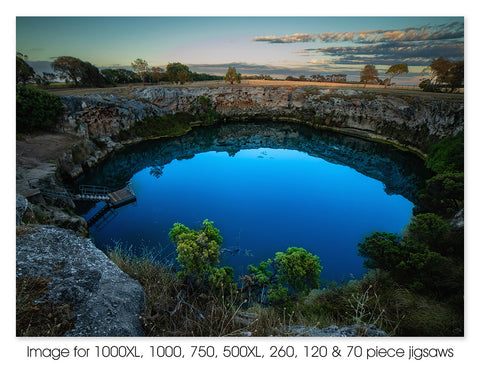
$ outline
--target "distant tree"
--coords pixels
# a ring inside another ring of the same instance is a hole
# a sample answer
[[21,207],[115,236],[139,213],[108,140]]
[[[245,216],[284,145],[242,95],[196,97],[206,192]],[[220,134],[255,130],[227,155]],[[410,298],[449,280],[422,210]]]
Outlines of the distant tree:
[[82,77],[83,69],[83,63],[80,59],[68,56],[63,56],[58,58],[52,63],[52,67],[55,72],[59,73],[60,77],[64,78],[68,81],[72,81],[77,88]]
[[194,81],[198,81],[217,80],[223,80],[223,77],[221,76],[208,74],[206,73],[202,73],[192,72],[191,75],[192,80]]
[[102,87],[106,85],[106,80],[100,72],[99,69],[92,64],[88,62],[82,62],[81,66],[80,83],[83,86],[98,87]]
[[368,82],[377,80],[378,76],[378,72],[375,67],[375,66],[370,64],[365,66],[363,70],[361,70],[360,75],[360,81],[365,83],[364,84],[364,88]]
[[241,83],[241,74],[236,72],[236,69],[233,67],[229,67],[224,78],[225,81],[230,83],[231,84],[235,83],[233,82],[240,83]]
[[130,70],[124,69],[103,69],[101,72],[108,84],[119,84],[134,83],[141,82],[141,78],[134,72]]
[[38,86],[40,86],[44,88],[48,88],[53,80],[55,80],[56,76],[54,73],[49,73],[43,72],[43,74],[42,76],[38,75],[35,76],[35,82],[36,82]]
[[448,81],[449,86],[452,92],[456,91],[455,90],[464,86],[464,62],[463,60],[458,62],[453,63],[453,64],[449,70]]
[[167,66],[166,71],[168,78],[170,82],[183,84],[184,83],[191,80],[191,73],[187,65],[182,64],[178,62],[173,62],[175,63],[169,63]]
[[448,82],[447,80],[450,68],[451,68],[452,64],[451,62],[446,59],[442,57],[438,57],[431,62],[430,67],[433,73],[435,83],[438,84],[444,84]]
[[400,63],[402,64],[397,64],[390,66],[386,73],[386,74],[391,76],[385,81],[385,88],[388,86],[393,78],[401,74],[408,73],[408,67],[406,63]]
[[150,77],[152,83],[157,83],[161,81],[168,81],[168,76],[165,72],[161,67],[156,66],[151,68]]
[[428,68],[423,70],[429,75],[420,82],[419,87],[426,91],[441,91],[442,88],[449,88],[451,93],[459,88],[463,87],[464,81],[464,61],[452,62],[442,57],[438,57],[431,62]]
[[16,61],[16,83],[22,83],[23,85],[34,80],[36,76],[36,74],[34,70],[31,66],[27,64],[26,60],[28,59],[28,56],[17,52]]
[[55,72],[59,73],[60,78],[65,78],[66,81],[73,81],[76,87],[81,86],[92,86],[101,87],[106,84],[106,80],[97,68],[92,64],[88,62],[85,62],[77,58],[66,56],[57,58],[52,64],[52,67]]
[[346,74],[332,74],[330,77],[332,82],[346,82]]
[[138,58],[132,62],[131,65],[134,71],[139,75],[143,82],[145,82],[145,81],[147,74],[150,70],[147,61],[146,61],[142,59]]

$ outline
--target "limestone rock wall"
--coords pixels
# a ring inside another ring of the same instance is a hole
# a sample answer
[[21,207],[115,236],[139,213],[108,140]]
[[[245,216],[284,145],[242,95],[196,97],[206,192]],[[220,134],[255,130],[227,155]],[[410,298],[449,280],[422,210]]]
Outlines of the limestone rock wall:
[[160,116],[177,112],[186,112],[199,95],[209,97],[214,107],[221,116],[228,119],[262,118],[269,119],[287,119],[308,122],[309,124],[353,131],[365,135],[371,134],[397,141],[402,144],[417,148],[425,152],[432,143],[463,130],[464,120],[464,103],[448,103],[442,100],[426,101],[418,97],[406,98],[352,89],[317,89],[313,87],[296,88],[274,87],[242,87],[234,86],[213,88],[201,87],[177,88],[155,87],[140,88],[124,96],[109,94],[92,94],[85,97],[71,96],[63,96],[62,100],[67,109],[63,126],[64,130],[94,138],[117,135],[119,131],[127,129],[146,116]]

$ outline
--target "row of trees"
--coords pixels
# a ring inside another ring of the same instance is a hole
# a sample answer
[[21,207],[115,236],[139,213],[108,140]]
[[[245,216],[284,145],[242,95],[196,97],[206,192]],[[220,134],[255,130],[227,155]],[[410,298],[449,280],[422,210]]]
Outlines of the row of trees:
[[427,74],[427,77],[422,80],[419,85],[424,91],[429,91],[438,92],[445,88],[453,92],[460,88],[462,88],[464,84],[464,61],[452,62],[442,57],[439,57],[434,60],[431,63],[423,72]]
[[50,84],[56,77],[54,73],[47,73],[43,72],[43,76],[38,74],[34,71],[34,69],[25,61],[28,60],[28,56],[21,53],[17,53],[16,58],[16,83],[19,84],[25,85],[28,83],[36,83],[41,86],[48,87]]
[[[204,73],[191,72],[188,66],[178,62],[169,63],[165,70],[157,66],[150,67],[146,61],[142,59],[137,59],[131,63],[133,71],[121,68],[117,69],[106,69],[100,70],[92,64],[74,57],[66,56],[58,57],[51,65],[55,73],[43,73],[43,75],[37,74],[31,66],[27,63],[28,57],[20,53],[17,53],[16,62],[16,80],[17,84],[37,83],[39,85],[46,88],[56,79],[63,79],[68,83],[72,83],[76,87],[103,87],[107,85],[112,85],[132,83],[154,83],[165,82],[178,83],[182,84],[189,81],[214,80],[222,80],[224,77],[211,75]],[[240,79],[240,74],[238,74],[238,82]]]
[[386,73],[388,76],[386,79],[382,80],[378,77],[378,72],[374,65],[368,64],[361,70],[360,75],[360,82],[364,84],[364,88],[368,82],[374,82],[383,85],[386,87],[391,84],[391,80],[395,77],[399,75],[408,73],[408,67],[406,63],[401,63],[390,66]]
[[309,76],[311,77],[307,77],[304,75],[300,75],[299,77],[289,76],[286,77],[285,80],[290,81],[303,81],[324,82],[346,82],[346,74],[334,74],[324,75],[316,74],[314,75]]
[[[432,61],[428,67],[422,71],[428,76],[421,80],[419,86],[423,91],[438,92],[448,89],[451,93],[464,86],[464,61],[452,62],[442,57],[438,57]],[[391,80],[395,77],[399,75],[408,73],[408,66],[404,63],[391,65],[385,74],[389,76],[383,80],[378,77],[378,72],[373,64],[366,65],[360,72],[360,81],[366,86],[367,83],[371,82],[383,85],[386,87],[391,84]]]

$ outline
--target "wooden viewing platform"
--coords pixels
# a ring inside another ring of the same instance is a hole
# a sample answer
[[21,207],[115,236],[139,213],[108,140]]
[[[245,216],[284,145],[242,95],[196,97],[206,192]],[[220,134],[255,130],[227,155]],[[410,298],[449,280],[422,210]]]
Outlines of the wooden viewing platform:
[[92,185],[81,185],[78,194],[74,194],[72,190],[67,190],[64,188],[32,188],[30,196],[31,196],[41,193],[48,196],[75,201],[90,201],[97,202],[104,201],[105,205],[86,222],[90,225],[92,225],[98,221],[104,216],[109,213],[113,213],[116,215],[115,211],[111,212],[119,207],[126,205],[137,200],[132,185],[130,182],[125,187],[112,193],[108,187]]
[[132,202],[136,200],[136,197],[132,190],[131,190],[128,186],[124,188],[114,192],[108,194],[109,201],[112,207],[116,208]]

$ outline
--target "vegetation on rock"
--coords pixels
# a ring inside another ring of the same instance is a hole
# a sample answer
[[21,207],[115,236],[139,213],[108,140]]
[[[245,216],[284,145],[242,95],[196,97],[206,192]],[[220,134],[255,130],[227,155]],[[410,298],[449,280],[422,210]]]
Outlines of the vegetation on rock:
[[35,130],[47,129],[53,126],[64,112],[64,108],[59,97],[30,87],[17,84],[16,89],[16,110],[17,132],[22,133],[31,132]]

